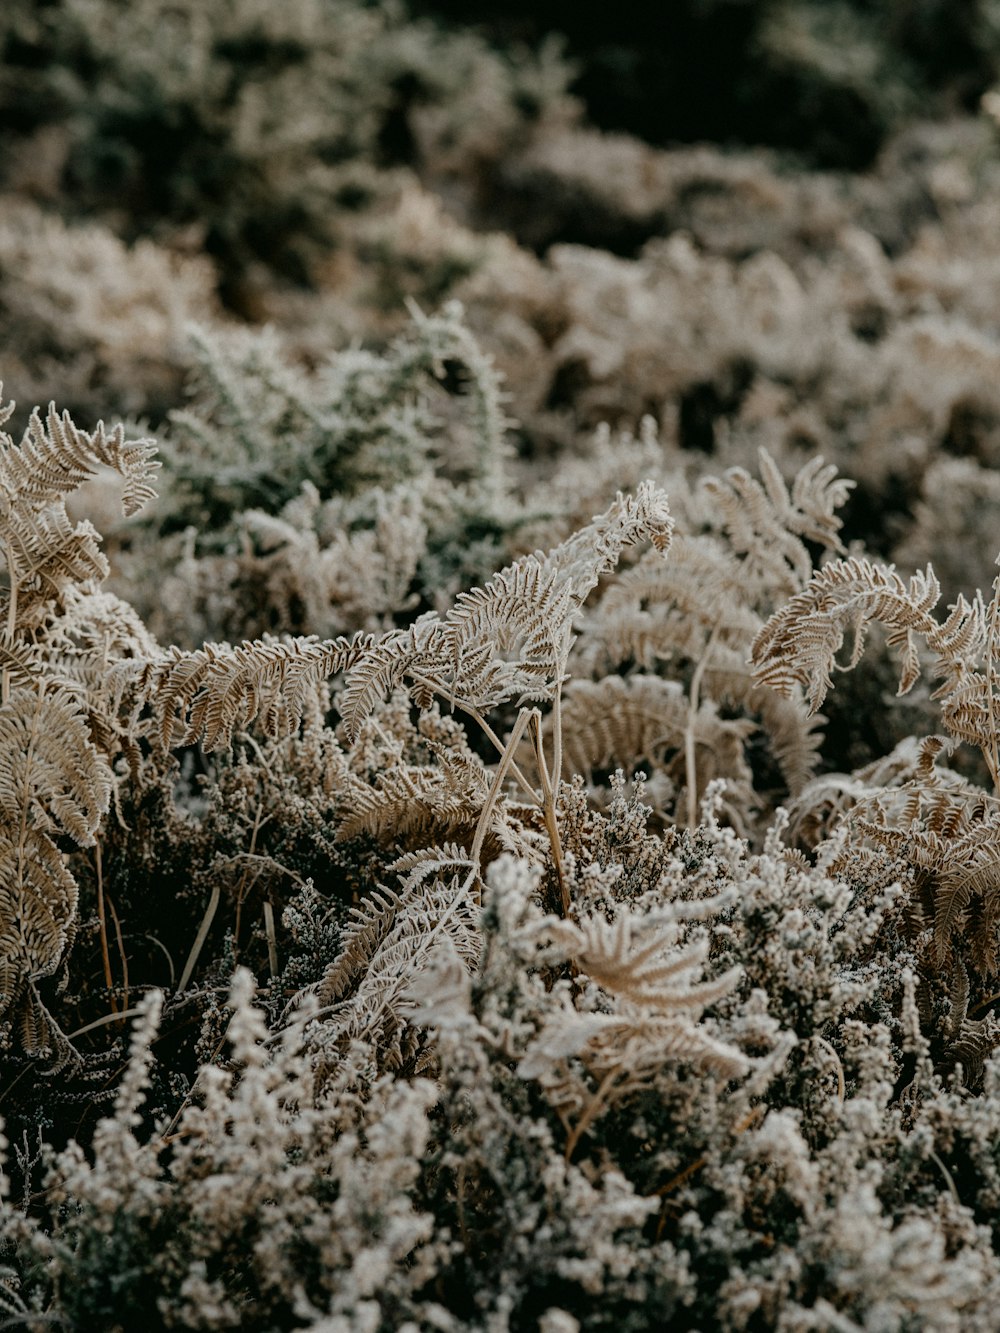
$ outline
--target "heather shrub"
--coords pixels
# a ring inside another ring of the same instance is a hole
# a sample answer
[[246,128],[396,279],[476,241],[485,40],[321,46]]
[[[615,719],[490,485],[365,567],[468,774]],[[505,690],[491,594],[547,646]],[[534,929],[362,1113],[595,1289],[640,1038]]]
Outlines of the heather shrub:
[[[9,393],[0,425],[0,1326],[354,1331],[983,1329],[996,1327],[1000,974],[996,322],[997,97],[974,103],[996,72],[991,6],[890,5],[885,26],[860,4],[677,5],[676,49],[635,54],[617,10],[567,34],[577,67],[538,35],[552,12],[491,14],[476,33],[388,4],[15,0],[0,17],[0,104],[11,113],[0,165],[0,316]],[[707,48],[725,88],[716,134],[740,105],[755,144],[641,142],[600,111],[663,60],[676,70],[688,40],[736,17],[726,47]],[[807,127],[824,171],[774,150]]]

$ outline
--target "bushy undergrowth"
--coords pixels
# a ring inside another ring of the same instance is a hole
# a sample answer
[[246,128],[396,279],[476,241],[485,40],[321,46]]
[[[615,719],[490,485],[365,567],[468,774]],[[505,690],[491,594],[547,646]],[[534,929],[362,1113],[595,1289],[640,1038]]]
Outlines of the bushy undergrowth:
[[[664,149],[591,126],[557,47],[518,48],[531,26],[509,22],[501,47],[388,4],[52,0],[3,10],[1,106],[17,109],[0,163],[1,367],[21,406],[0,406],[0,1327],[382,1330],[994,1330],[1000,1293],[1000,891],[1000,580],[994,581],[1000,456],[997,93],[969,105],[997,71],[990,5],[967,6],[936,66],[925,31],[876,33],[864,6],[836,7],[886,80],[857,86],[882,151],[864,174],[796,169],[764,150]],[[818,5],[746,6],[767,78],[847,94]],[[584,94],[610,48],[572,32]],[[915,121],[918,89],[933,85],[954,117]],[[933,29],[936,6],[907,7]]]

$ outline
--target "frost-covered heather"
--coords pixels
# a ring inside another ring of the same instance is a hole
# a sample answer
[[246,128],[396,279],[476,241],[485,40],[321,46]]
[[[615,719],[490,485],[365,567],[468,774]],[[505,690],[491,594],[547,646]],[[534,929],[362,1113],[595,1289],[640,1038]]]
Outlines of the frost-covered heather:
[[[12,0],[0,16],[0,375],[0,1328],[324,1330],[329,1333],[627,1330],[995,1330],[1000,1292],[1000,392],[1000,47],[995,3],[890,5],[881,27],[862,3],[741,5],[746,52],[714,48],[731,75],[699,131],[696,105],[646,101],[667,67],[733,29],[723,1],[673,6],[670,51],[618,18],[548,36],[546,7],[512,5],[472,31],[441,2]],[[773,112],[775,92],[800,111],[796,143]]]

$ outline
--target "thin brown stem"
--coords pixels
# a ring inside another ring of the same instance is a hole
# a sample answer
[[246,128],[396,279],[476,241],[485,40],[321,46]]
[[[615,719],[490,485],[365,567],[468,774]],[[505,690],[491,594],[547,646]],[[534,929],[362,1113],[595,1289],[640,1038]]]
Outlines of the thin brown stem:
[[[675,1191],[693,1174],[702,1168],[707,1160],[705,1156],[699,1156],[661,1186],[654,1191],[654,1196],[664,1197]],[[767,1108],[763,1104],[758,1104],[750,1109],[736,1124],[733,1129],[734,1135],[741,1135],[758,1119],[762,1117]]]
[[177,993],[183,992],[193,972],[199,956],[206,939],[220,900],[220,887],[218,877],[214,882],[209,901],[194,942],[190,951],[177,987]]
[[593,1122],[606,1102],[620,1071],[619,1067],[614,1067],[605,1075],[568,1137],[564,1152],[564,1160],[569,1163],[581,1138]]
[[122,1004],[124,1008],[128,1008],[129,998],[129,978],[128,961],[123,942],[123,937],[119,918],[112,899],[108,894],[107,904],[112,916],[116,939],[122,964],[123,982],[122,980],[123,990]]
[[[256,882],[260,872],[248,883],[248,879],[250,867],[248,863],[236,891],[236,909],[233,938],[234,948],[238,956],[242,909],[246,895]],[[271,816],[262,820],[263,810],[263,800],[257,804],[249,847],[249,858],[254,857],[257,838],[260,828],[270,820]],[[252,742],[262,762],[265,758],[256,743]]]
[[101,843],[98,841],[95,846],[95,862],[97,897],[97,908],[100,943],[106,987],[109,993],[112,1012],[118,1013],[118,1005],[114,993],[113,975],[111,968],[105,905]]
[[[416,683],[423,684],[473,719],[495,747],[499,755],[503,755],[506,747],[478,709],[471,703],[451,694],[444,689],[441,683],[415,672],[411,676]],[[517,764],[511,761],[509,767],[511,772],[527,795],[534,802],[538,802],[538,793],[527,779]]]
[[832,1045],[824,1038],[816,1035],[813,1040],[833,1059],[837,1080],[837,1099],[840,1104],[844,1103],[846,1092],[845,1076],[843,1065],[838,1054]]
[[494,775],[478,821],[470,856],[473,868],[470,877],[470,881],[478,874],[481,880],[481,860],[482,850],[494,808],[502,785],[513,762],[513,755],[526,727],[532,716],[532,710],[522,709],[511,732]]
[[571,902],[564,867],[563,856],[556,812],[556,793],[550,778],[544,752],[541,716],[537,710],[532,710],[531,716],[536,757],[542,790],[542,808],[547,830],[549,834],[555,870],[559,887],[561,911],[564,917],[569,917]]
[[278,957],[276,932],[273,906],[269,899],[265,899],[263,905],[263,912],[268,953],[269,973],[272,979],[278,975]]
[[561,781],[563,756],[562,710],[561,706],[563,679],[561,674],[556,684],[556,690],[553,703],[552,722],[553,750],[552,779],[555,792],[559,791]]
[[712,631],[693,674],[689,694],[689,704],[687,724],[685,730],[685,777],[687,801],[687,826],[692,829],[696,827],[698,820],[698,812],[695,732],[697,716],[700,706],[700,690],[703,678],[718,633],[718,624]]

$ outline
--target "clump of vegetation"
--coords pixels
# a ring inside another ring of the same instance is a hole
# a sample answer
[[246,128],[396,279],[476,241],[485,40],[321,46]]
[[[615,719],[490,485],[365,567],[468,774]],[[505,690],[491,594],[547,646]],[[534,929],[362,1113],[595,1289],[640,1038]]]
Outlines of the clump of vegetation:
[[[910,30],[876,34],[864,8],[835,7],[884,80],[837,64],[817,5],[742,5],[743,17],[798,88],[806,63],[877,109],[882,158],[867,175],[794,170],[758,149],[660,148],[588,125],[555,50],[516,51],[530,27],[507,26],[503,45],[385,4],[315,0],[283,7],[54,0],[8,6],[0,22],[6,93],[19,103],[0,169],[0,317],[22,416],[7,402],[0,427],[0,1326],[81,1328],[461,1330],[994,1328],[1000,1287],[1000,892],[1000,579],[994,579],[998,402],[996,109],[936,123],[910,122],[909,95],[933,83],[956,106],[994,76],[985,4],[948,20],[983,57],[968,63]],[[600,36],[582,52],[580,90],[604,66]]]

